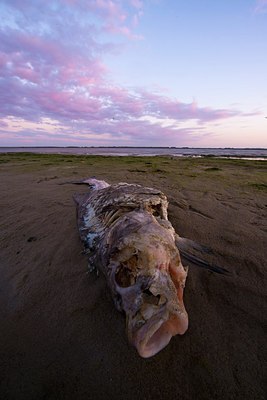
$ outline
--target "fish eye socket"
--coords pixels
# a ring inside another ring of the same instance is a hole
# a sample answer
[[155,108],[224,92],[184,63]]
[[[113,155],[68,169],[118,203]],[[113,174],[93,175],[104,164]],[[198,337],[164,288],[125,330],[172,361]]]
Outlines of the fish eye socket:
[[136,280],[136,277],[133,271],[127,268],[128,267],[123,264],[120,264],[116,271],[115,276],[115,280],[116,282],[119,286],[124,288],[129,287],[135,284]]
[[159,202],[159,204],[154,205],[151,207],[152,215],[156,217],[162,217],[162,206]]

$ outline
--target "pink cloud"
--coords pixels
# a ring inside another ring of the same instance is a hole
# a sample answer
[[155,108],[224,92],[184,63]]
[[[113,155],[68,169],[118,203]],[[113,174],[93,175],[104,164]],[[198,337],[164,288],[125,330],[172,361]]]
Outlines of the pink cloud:
[[[100,0],[82,1],[60,0],[66,4],[75,6],[75,8],[80,7],[84,10],[88,10],[96,15],[101,18],[103,24],[103,28],[106,32],[125,36],[131,39],[139,39],[143,37],[132,32],[132,28],[137,26],[140,18],[142,14],[142,2],[137,0]],[[139,11],[133,16],[126,10],[127,6],[131,6]],[[130,19],[132,22],[134,17],[135,23],[130,23]]]
[[[0,27],[0,117],[19,118],[26,122],[36,123],[36,138],[40,137],[40,125],[45,117],[57,122],[61,129],[58,134],[71,142],[73,137],[80,138],[75,132],[79,132],[82,138],[97,134],[100,140],[108,135],[115,140],[123,137],[127,140],[136,140],[142,144],[145,137],[152,139],[154,145],[162,141],[162,137],[166,138],[166,145],[174,140],[186,143],[186,138],[196,132],[196,128],[178,129],[177,126],[182,122],[192,120],[198,124],[198,133],[203,130],[202,124],[239,115],[239,111],[220,110],[199,106],[196,102],[185,103],[169,97],[140,88],[130,89],[117,86],[108,79],[107,70],[103,62],[103,54],[114,50],[113,44],[104,42],[101,35],[107,28],[113,34],[121,34],[131,40],[134,36],[131,25],[134,17],[142,11],[143,3],[137,0],[121,1],[107,1],[99,0],[91,1],[59,0],[53,3],[55,9],[48,3],[42,3],[27,1],[3,1],[11,15],[15,14],[17,26]],[[101,28],[97,22],[88,24],[88,19],[94,20],[95,14],[101,21]],[[51,133],[42,132],[42,136],[46,141],[51,137]],[[26,137],[26,131],[21,128],[21,136],[16,132],[17,137]],[[65,29],[68,20],[68,30]]]
[[259,14],[260,13],[267,13],[267,0],[257,0],[256,3],[255,7],[254,8],[254,12]]
[[143,7],[143,1],[139,0],[131,0],[130,2],[132,6],[138,9],[142,9]]
[[[105,26],[105,30],[109,33],[114,34],[120,34],[125,36],[130,39],[135,40],[140,40],[144,38],[142,37],[144,36],[140,35],[133,34],[130,28],[126,26],[118,26],[115,24],[108,24]],[[134,25],[134,20],[133,23]]]
[[90,9],[94,9],[94,10],[98,11],[106,16],[110,19],[122,21],[125,21],[127,17],[126,18],[126,14],[121,7],[119,3],[114,1],[108,0],[97,0],[89,2],[89,5]]

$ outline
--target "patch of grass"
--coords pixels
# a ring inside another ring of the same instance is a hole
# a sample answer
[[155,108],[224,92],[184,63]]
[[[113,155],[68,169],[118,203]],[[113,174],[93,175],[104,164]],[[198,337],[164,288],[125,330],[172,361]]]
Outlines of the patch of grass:
[[256,189],[264,191],[267,191],[267,184],[261,183],[249,183],[250,186]]
[[135,163],[137,163],[139,160],[139,158],[130,156],[126,157],[117,157],[113,156],[112,159],[117,161],[120,162],[128,164]]
[[[39,175],[39,179],[43,176],[53,176],[56,174],[61,177],[73,176],[72,174],[83,177],[90,176],[94,176],[114,183],[125,179],[130,181],[135,180],[139,183],[144,183],[156,187],[160,179],[165,179],[167,184],[178,187],[191,188],[192,182],[196,185],[197,189],[202,188],[210,184],[214,185],[218,183],[225,188],[237,189],[244,188],[248,191],[254,190],[258,195],[264,195],[266,191],[265,177],[267,164],[266,161],[252,160],[221,159],[212,157],[198,158],[152,156],[128,156],[124,157],[118,156],[83,155],[29,153],[23,152],[21,153],[4,153],[0,154],[0,166],[1,170],[5,170],[9,166],[15,169],[19,169],[19,173],[24,172],[34,172]],[[132,171],[133,175],[129,175]]]
[[7,159],[0,158],[0,164],[1,164],[7,163],[11,160]]

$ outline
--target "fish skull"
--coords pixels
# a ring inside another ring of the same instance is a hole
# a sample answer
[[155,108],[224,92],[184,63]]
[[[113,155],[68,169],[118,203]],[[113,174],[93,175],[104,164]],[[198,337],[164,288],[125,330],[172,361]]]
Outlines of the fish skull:
[[179,252],[175,245],[172,234],[159,224],[147,230],[145,236],[142,228],[123,238],[117,249],[117,253],[112,257],[109,267],[109,280],[116,306],[120,310],[124,311],[126,316],[126,327],[129,340],[136,348],[141,357],[145,358],[153,356],[166,346],[174,335],[184,334],[188,327],[188,316],[183,303],[183,291],[188,271],[182,265]]

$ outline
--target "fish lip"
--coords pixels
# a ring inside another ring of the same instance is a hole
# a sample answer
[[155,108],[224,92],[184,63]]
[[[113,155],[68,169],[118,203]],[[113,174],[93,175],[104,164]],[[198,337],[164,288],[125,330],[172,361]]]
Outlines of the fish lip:
[[151,317],[136,333],[133,339],[133,343],[137,350],[140,356],[144,358],[148,358],[156,354],[160,351],[166,346],[167,346],[172,336],[170,333],[165,339],[159,346],[155,347],[157,348],[149,346],[149,342],[152,337],[168,319],[168,314],[162,315],[164,313],[159,313]]
[[[188,327],[188,316],[185,310],[182,311],[177,315],[170,313],[166,308],[161,310],[155,314],[143,325],[132,335],[131,342],[136,348],[140,356],[144,358],[148,358],[155,355],[168,345],[172,337],[178,334],[184,334]],[[168,327],[168,322],[170,322],[172,318],[177,318],[177,322],[181,319],[184,328],[174,333],[172,329]],[[155,341],[151,340],[153,336],[157,334],[157,331],[159,334]]]
[[152,350],[148,348],[148,343],[152,336],[157,332],[164,322],[168,321],[169,313],[166,309],[162,309],[157,313],[155,314],[140,327],[137,331],[133,333],[131,340],[132,343],[136,348],[138,352],[141,357],[146,358],[150,357],[154,355],[164,348],[169,342],[172,336],[171,333],[162,346],[158,346],[157,349]]

